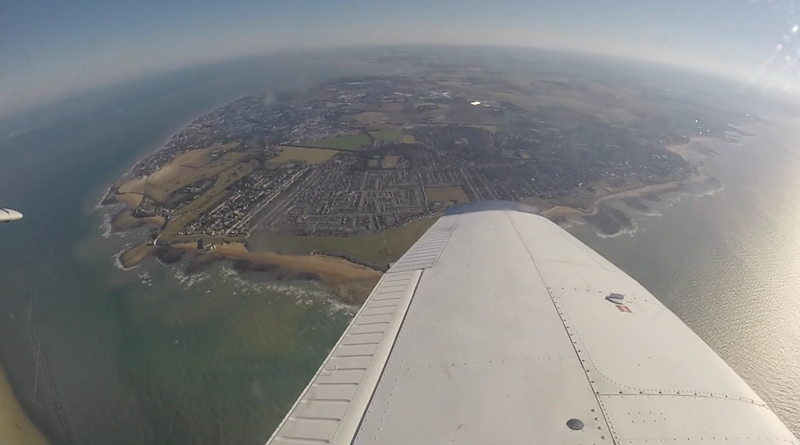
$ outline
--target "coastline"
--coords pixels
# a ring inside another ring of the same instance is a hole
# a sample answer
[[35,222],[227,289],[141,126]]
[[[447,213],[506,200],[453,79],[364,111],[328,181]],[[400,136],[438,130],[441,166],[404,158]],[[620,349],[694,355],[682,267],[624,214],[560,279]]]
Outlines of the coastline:
[[[359,257],[338,256],[339,249],[324,250],[331,256],[317,254],[318,249],[290,254],[271,245],[265,250],[249,250],[244,237],[233,240],[222,237],[211,242],[205,238],[205,248],[197,241],[183,237],[187,242],[175,244],[178,240],[172,239],[173,244],[166,244],[154,234],[155,241],[144,242],[129,248],[119,254],[118,261],[124,270],[135,267],[148,257],[155,256],[168,265],[190,257],[187,272],[192,273],[217,260],[232,260],[239,272],[251,271],[272,272],[278,277],[291,276],[301,279],[317,279],[335,288],[361,280],[377,280],[383,272],[367,267],[371,263],[360,264]],[[648,184],[638,179],[607,178],[564,197],[550,201],[542,201],[543,207],[551,206],[540,214],[561,224],[571,217],[581,217],[590,221],[607,219],[610,210],[602,204],[610,201],[627,200],[631,202],[644,197],[656,197],[660,193],[678,190],[691,182],[709,178],[697,170],[690,170],[691,176],[680,172],[681,178],[661,177],[648,180],[656,183]],[[136,166],[159,151],[187,126],[209,112],[204,112],[194,117],[143,158],[138,161],[121,177],[108,188],[100,206],[119,204],[123,206],[110,220],[111,232],[119,232],[139,227],[164,228],[167,220],[164,216],[142,216],[136,213],[145,196],[144,189],[147,178],[133,176]],[[687,143],[671,145],[665,148],[679,155],[690,164],[697,166],[690,158],[691,152],[708,153],[691,145],[717,139],[708,137],[689,138]],[[617,220],[623,227],[628,223],[618,214]],[[214,106],[212,112],[221,106]]]
[[[641,198],[649,194],[654,194],[677,190],[681,187],[683,182],[678,180],[659,184],[655,184],[616,192],[596,199],[589,210],[583,210],[566,206],[556,206],[550,209],[541,212],[542,215],[553,220],[568,217],[583,217],[596,215],[604,202],[633,198]],[[698,174],[687,181],[694,181],[705,178],[704,174]]]
[[96,208],[111,204],[116,201],[108,201],[113,198],[120,185],[125,182],[129,176],[140,162],[150,156],[162,150],[167,143],[174,137],[193,122],[198,119],[214,111],[227,105],[232,101],[245,96],[236,95],[234,99],[228,99],[203,110],[175,127],[175,129],[170,131],[168,136],[165,136],[159,143],[155,144],[149,149],[139,154],[137,160],[123,173],[118,177],[120,178],[109,186],[104,187],[105,191],[101,200],[96,204]]
[[198,249],[196,243],[183,243],[166,246],[151,245],[145,242],[129,247],[119,255],[119,262],[123,269],[132,269],[149,257],[157,257],[162,263],[173,264],[186,258],[188,262],[186,269],[188,273],[196,272],[217,261],[232,261],[235,269],[240,273],[250,272],[269,273],[278,279],[318,280],[330,286],[341,301],[350,304],[361,304],[384,273],[342,258],[323,255],[286,255],[268,251],[249,251],[244,243],[238,242],[218,245],[212,250]]
[[[676,191],[690,183],[697,183],[712,179],[700,171],[688,179],[675,180],[658,184],[653,184],[614,192],[596,199],[587,210],[561,205],[542,211],[541,215],[558,222],[570,217],[589,217],[597,215],[605,202],[644,198],[648,196],[666,192]],[[668,145],[666,149],[682,157],[693,166],[698,166],[692,159],[695,152],[691,145],[707,142],[719,141],[723,139],[702,136],[700,137],[691,137],[689,143]],[[706,155],[705,151],[700,153]]]

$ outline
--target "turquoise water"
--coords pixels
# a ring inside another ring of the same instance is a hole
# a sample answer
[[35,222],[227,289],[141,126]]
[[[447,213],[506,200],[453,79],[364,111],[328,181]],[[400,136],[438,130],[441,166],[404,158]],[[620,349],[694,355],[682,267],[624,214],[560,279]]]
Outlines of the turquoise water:
[[[193,117],[251,91],[287,89],[343,72],[293,62],[257,61],[194,70],[132,84],[63,106],[60,118],[30,123],[36,130],[0,139],[0,204],[23,211],[25,222],[0,227],[0,359],[24,408],[55,444],[261,444],[266,440],[352,316],[352,310],[331,302],[327,290],[313,283],[260,283],[243,279],[221,263],[199,274],[186,277],[179,265],[165,266],[153,261],[126,272],[115,265],[115,256],[126,246],[141,239],[142,233],[108,234],[107,221],[114,209],[96,209],[106,187]],[[637,230],[612,238],[599,237],[588,223],[572,227],[575,234],[647,286],[721,354],[769,402],[796,433],[800,431],[800,351],[800,301],[795,293],[800,286],[800,161],[795,142],[800,135],[788,121],[777,127],[748,129],[759,134],[740,145],[715,147],[722,157],[705,160],[705,169],[724,183],[723,189],[667,196],[646,214],[629,209]]]
[[[54,443],[73,444],[191,443],[196,444],[263,443],[345,327],[352,310],[330,302],[328,291],[312,283],[261,284],[244,281],[223,264],[214,265],[201,275],[183,276],[178,265],[167,267],[154,262],[126,272],[116,267],[114,258],[125,246],[143,239],[141,233],[107,234],[107,221],[114,209],[95,209],[108,186],[136,162],[196,116],[250,92],[297,87],[315,78],[306,74],[300,82],[293,66],[253,62],[186,72],[133,84],[106,94],[111,97],[88,112],[80,111],[27,133],[0,139],[0,203],[25,213],[24,223],[4,226],[0,234],[0,318],[0,359],[24,408]],[[316,78],[334,73],[315,69]],[[42,365],[35,365],[38,350]]]

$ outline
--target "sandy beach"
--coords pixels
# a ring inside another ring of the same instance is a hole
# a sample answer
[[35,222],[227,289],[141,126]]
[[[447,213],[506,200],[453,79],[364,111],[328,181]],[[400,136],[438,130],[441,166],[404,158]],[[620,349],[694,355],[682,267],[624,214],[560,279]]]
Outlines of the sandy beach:
[[111,220],[111,226],[113,231],[121,231],[146,225],[154,227],[160,227],[164,224],[165,220],[162,216],[146,217],[134,217],[132,209],[126,207],[113,216]]
[[[614,192],[608,195],[597,198],[588,210],[583,210],[571,207],[560,205],[541,212],[542,215],[554,220],[559,218],[592,216],[597,214],[603,202],[637,198],[641,198],[651,194],[656,194],[675,190],[681,187],[686,181],[670,181],[660,184],[655,184]],[[677,144],[665,147],[670,151],[683,157],[687,162],[691,162],[693,157],[693,153],[707,154],[703,151],[702,153],[693,148],[692,145],[718,140],[710,137],[699,136],[691,138],[689,143],[683,144]],[[704,181],[709,179],[707,175],[700,173],[687,181],[696,183]]]
[[300,273],[310,273],[318,275],[322,280],[333,285],[340,285],[350,281],[368,278],[378,279],[383,273],[339,258],[317,255],[304,256],[286,255],[266,251],[258,252],[249,252],[243,243],[222,244],[212,251],[214,255],[228,259],[244,259],[266,265],[273,265]]
[[680,187],[680,181],[671,181],[661,184],[655,184],[628,190],[621,191],[604,196],[597,199],[588,211],[584,211],[570,207],[562,206],[557,206],[542,212],[542,215],[551,219],[562,217],[579,216],[579,217],[590,216],[597,214],[601,204],[605,202],[630,198],[640,198],[648,194],[654,193],[658,193],[675,190]]
[[690,158],[693,151],[692,146],[694,144],[713,141],[716,141],[717,139],[709,137],[700,136],[690,137],[690,143],[670,145],[666,147],[668,150],[681,156],[686,160],[690,162]]
[[143,260],[148,257],[156,254],[158,250],[158,247],[141,243],[126,250],[120,255],[119,260],[122,266],[126,268],[131,268],[136,266]]
[[33,424],[25,414],[19,404],[14,394],[7,378],[2,368],[0,368],[0,443],[11,445],[47,445],[48,442],[39,430]]
[[284,255],[273,252],[264,251],[250,252],[243,243],[234,243],[219,245],[211,251],[197,249],[196,243],[183,243],[170,246],[154,246],[143,243],[132,247],[122,253],[119,259],[122,266],[126,268],[135,267],[148,257],[157,256],[166,261],[168,256],[174,257],[174,261],[179,261],[182,255],[164,255],[171,253],[184,253],[192,255],[192,264],[205,265],[216,260],[246,261],[244,265],[236,265],[243,270],[263,270],[286,271],[299,275],[307,275],[318,279],[332,286],[342,301],[349,303],[361,303],[382,276],[382,272],[335,257],[320,255]]
[[118,193],[114,195],[114,199],[118,202],[125,204],[129,208],[134,209],[140,205],[143,200],[143,195],[140,193]]

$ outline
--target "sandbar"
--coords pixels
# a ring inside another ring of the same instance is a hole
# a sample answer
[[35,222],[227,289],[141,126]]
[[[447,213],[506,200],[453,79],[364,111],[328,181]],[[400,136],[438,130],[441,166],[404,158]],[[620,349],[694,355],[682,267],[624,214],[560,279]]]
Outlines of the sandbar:
[[150,256],[156,254],[159,248],[157,246],[149,245],[146,243],[142,243],[128,249],[121,254],[119,260],[123,267],[128,268],[134,267],[140,263],[141,261]]
[[155,227],[160,227],[164,224],[165,220],[163,216],[141,217],[135,217],[132,210],[126,207],[113,216],[111,220],[112,231],[120,231],[143,226],[148,225]]
[[562,217],[578,216],[582,217],[596,215],[600,208],[600,204],[604,202],[632,198],[640,198],[650,194],[658,193],[675,190],[680,187],[680,181],[670,181],[662,184],[655,184],[623,191],[616,192],[599,198],[592,204],[591,208],[585,211],[565,206],[557,206],[542,212],[542,215],[551,219]]

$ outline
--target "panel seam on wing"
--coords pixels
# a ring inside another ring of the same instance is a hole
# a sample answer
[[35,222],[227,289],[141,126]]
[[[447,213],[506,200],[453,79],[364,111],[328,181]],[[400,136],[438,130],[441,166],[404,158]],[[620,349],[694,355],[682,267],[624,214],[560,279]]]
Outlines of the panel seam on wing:
[[[542,283],[545,287],[548,296],[567,334],[579,365],[584,371],[587,371],[585,367],[583,363],[580,359],[580,354],[575,342],[571,341],[569,330],[551,290],[547,285],[541,272],[538,267],[534,258],[528,246],[524,241],[512,219],[507,212],[505,214],[520,241],[525,249],[532,264]],[[612,440],[617,444],[617,435],[613,425],[601,399],[595,391],[590,378],[586,372],[585,376],[597,404],[600,408],[603,415],[603,419],[612,436]],[[589,285],[580,277],[584,284]]]
[[[562,308],[556,297],[551,296],[559,314],[564,322],[570,337],[576,336],[582,347],[581,349],[575,349],[579,359],[584,355],[591,364],[594,371],[608,381],[616,385],[640,393],[638,394],[626,394],[622,392],[616,393],[602,393],[596,390],[594,382],[590,377],[590,384],[594,390],[596,395],[603,396],[668,396],[691,397],[701,397],[726,401],[735,401],[748,403],[771,410],[766,404],[757,401],[749,398],[699,391],[686,391],[663,389],[649,389],[636,387],[620,383],[604,374],[597,365],[588,349],[586,344],[578,329],[574,327],[568,312]],[[574,334],[568,331],[573,330]]]

